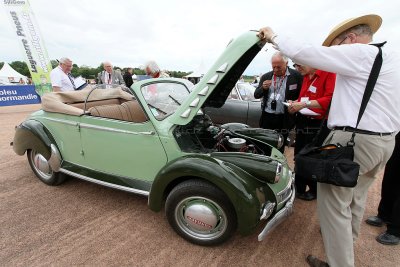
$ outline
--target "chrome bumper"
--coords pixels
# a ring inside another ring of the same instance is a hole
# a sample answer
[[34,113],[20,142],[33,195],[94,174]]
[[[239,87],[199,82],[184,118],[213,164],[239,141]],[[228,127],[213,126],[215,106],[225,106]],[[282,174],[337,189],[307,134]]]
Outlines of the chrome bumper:
[[284,207],[269,220],[264,228],[258,236],[258,241],[262,241],[273,229],[289,217],[293,212],[293,205],[295,197],[295,187],[293,182],[292,185],[292,192],[290,198],[286,203]]

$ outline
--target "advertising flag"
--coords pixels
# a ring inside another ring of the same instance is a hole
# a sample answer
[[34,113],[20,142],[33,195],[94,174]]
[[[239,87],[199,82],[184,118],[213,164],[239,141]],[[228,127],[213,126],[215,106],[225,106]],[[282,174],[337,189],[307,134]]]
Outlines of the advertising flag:
[[52,69],[51,63],[46,50],[43,39],[41,36],[34,14],[30,7],[28,0],[3,0],[6,12],[11,21],[12,26],[24,55],[27,64],[32,77],[32,80],[35,85],[36,90],[39,95],[42,95],[47,92],[51,92],[52,88],[50,78],[50,73]]

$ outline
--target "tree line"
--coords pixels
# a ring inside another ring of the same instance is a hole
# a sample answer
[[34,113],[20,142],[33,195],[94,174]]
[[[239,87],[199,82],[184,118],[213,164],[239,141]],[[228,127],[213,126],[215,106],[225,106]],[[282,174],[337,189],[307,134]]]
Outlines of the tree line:
[[[71,74],[75,77],[81,76],[86,79],[96,79],[98,73],[103,70],[103,65],[101,64],[96,68],[84,65],[78,66],[77,64],[73,64],[73,68]],[[26,62],[22,61],[14,61],[8,64],[15,70],[21,74],[31,78],[30,72]],[[180,78],[189,74],[191,72],[173,71],[168,71],[171,77]],[[145,75],[145,70],[138,68],[133,68],[133,73],[137,75]],[[58,62],[55,60],[51,60],[51,64],[53,69],[58,66]],[[123,68],[117,67],[119,66],[114,66],[114,69],[120,69],[123,74],[127,69],[127,67]],[[3,66],[5,62],[0,62],[0,70]]]
[[[73,64],[73,68],[71,74],[75,77],[81,76],[86,79],[96,79],[99,72],[103,71],[103,66],[101,63],[97,68],[93,68],[85,65],[79,66],[77,64]],[[31,78],[30,72],[26,62],[22,61],[14,61],[8,64],[15,70],[21,74],[30,78]],[[187,75],[192,72],[172,71],[168,71],[171,77],[180,78]],[[137,75],[145,75],[145,70],[138,68],[133,68],[133,73]],[[253,82],[253,76],[244,75],[245,81],[249,82]],[[58,66],[58,62],[55,60],[51,60],[51,64],[53,69]],[[123,68],[117,67],[119,66],[114,66],[114,69],[120,69],[122,73],[126,73],[127,67]],[[0,70],[3,66],[5,62],[0,62]]]

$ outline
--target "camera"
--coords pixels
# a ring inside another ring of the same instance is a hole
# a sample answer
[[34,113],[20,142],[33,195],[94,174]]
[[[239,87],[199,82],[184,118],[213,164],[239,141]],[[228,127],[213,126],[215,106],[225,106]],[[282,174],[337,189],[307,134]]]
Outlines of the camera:
[[271,102],[271,108],[272,110],[276,110],[277,103],[276,99],[273,99]]

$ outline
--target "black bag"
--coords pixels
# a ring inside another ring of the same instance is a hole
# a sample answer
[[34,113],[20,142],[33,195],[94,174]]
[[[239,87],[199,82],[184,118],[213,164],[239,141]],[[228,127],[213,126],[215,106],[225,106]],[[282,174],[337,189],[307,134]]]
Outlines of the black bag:
[[304,177],[308,177],[312,180],[317,182],[330,184],[338,186],[348,187],[352,187],[356,186],[360,168],[359,164],[353,161],[354,157],[354,150],[353,145],[348,145],[344,146],[331,144],[319,147],[313,147],[309,145],[305,146],[296,156],[295,172]]
[[326,116],[321,124],[320,130],[311,143],[305,146],[295,157],[295,173],[317,182],[330,184],[345,187],[355,187],[358,179],[360,167],[358,163],[354,162],[354,139],[357,128],[371,95],[381,68],[382,62],[382,52],[380,47],[386,43],[375,45],[379,48],[379,52],[375,59],[366,87],[363,97],[358,116],[356,127],[349,142],[344,146],[337,144],[330,144],[318,147],[315,146],[319,135],[321,134],[322,129]]

